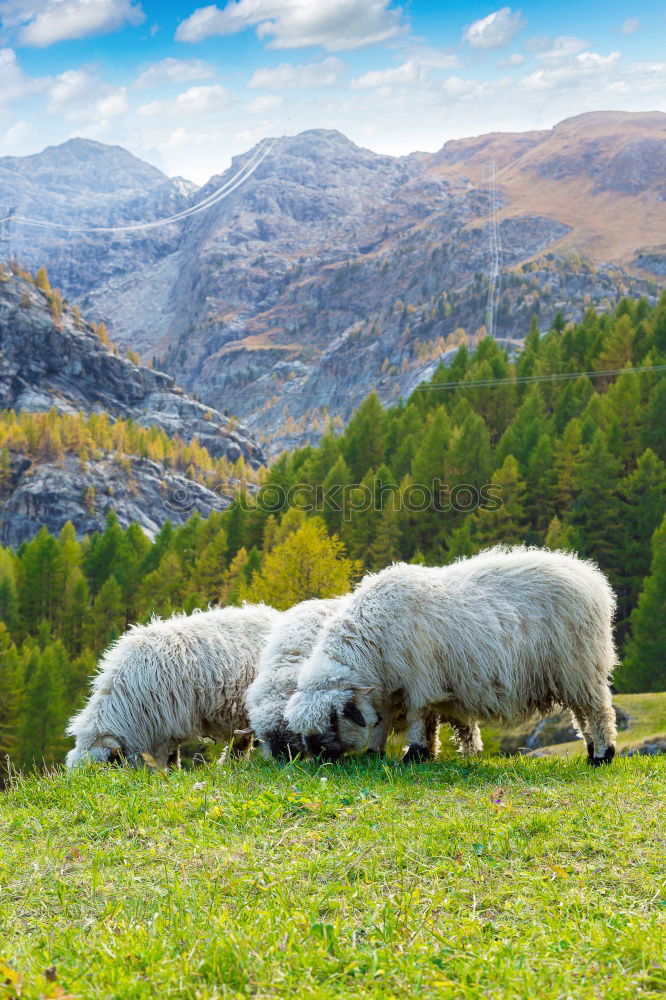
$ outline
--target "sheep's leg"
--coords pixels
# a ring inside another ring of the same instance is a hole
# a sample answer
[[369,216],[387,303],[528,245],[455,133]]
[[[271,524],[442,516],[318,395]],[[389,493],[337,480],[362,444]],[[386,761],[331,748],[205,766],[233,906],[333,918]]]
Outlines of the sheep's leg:
[[483,749],[483,745],[481,735],[478,724],[475,720],[462,720],[446,716],[443,716],[441,721],[450,725],[453,730],[453,738],[459,751],[463,754],[471,756],[480,753]]
[[436,713],[432,713],[420,711],[407,713],[408,736],[408,748],[402,759],[402,763],[411,763],[420,762],[433,756],[428,743],[428,729],[432,730],[432,714],[437,719]]
[[179,769],[181,768],[180,755],[180,748],[178,744],[170,753],[168,759],[168,768]]
[[594,757],[594,745],[587,720],[585,714],[574,708],[570,709],[574,728],[577,733],[585,742],[587,750],[588,762],[592,761]]
[[610,690],[605,682],[594,694],[584,712],[591,738],[592,748],[591,752],[588,744],[588,761],[594,767],[610,763],[614,757],[617,737],[616,718]]
[[434,757],[438,754],[440,747],[439,731],[440,725],[440,719],[439,714],[435,711],[427,713],[425,720],[425,726],[426,744],[429,756]]

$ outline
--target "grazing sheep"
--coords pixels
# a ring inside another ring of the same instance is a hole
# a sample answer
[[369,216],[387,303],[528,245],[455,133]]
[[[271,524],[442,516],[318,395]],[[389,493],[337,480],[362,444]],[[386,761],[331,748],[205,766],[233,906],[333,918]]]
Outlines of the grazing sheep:
[[587,745],[589,762],[595,766],[613,759],[617,732],[608,681],[616,661],[611,626],[616,601],[606,578],[593,564],[563,553],[533,548],[499,546],[440,569],[398,564],[362,580],[345,610],[329,622],[299,677],[298,689],[285,710],[290,727],[303,735],[306,746],[321,746],[333,756],[364,745],[392,697],[402,689],[410,744],[405,760],[415,760],[427,755],[426,726],[429,712],[437,711],[460,726],[460,735],[472,744],[476,743],[475,719],[491,719],[513,724],[535,713],[548,714],[556,702],[570,709]]
[[246,696],[246,706],[250,728],[235,733],[238,740],[254,735],[260,742],[261,750],[266,758],[282,756],[292,758],[305,750],[301,737],[289,728],[284,717],[284,709],[290,696],[295,692],[299,670],[316,645],[323,627],[330,618],[342,610],[348,598],[314,599],[298,604],[283,614],[272,632],[259,662],[258,675],[248,689]]
[[183,614],[133,627],[104,653],[87,705],[68,723],[67,734],[76,738],[76,744],[66,757],[68,768],[88,758],[105,763],[124,759],[136,766],[142,764],[142,753],[150,754],[159,765],[178,764],[178,746],[183,741],[195,738],[231,739],[235,729],[247,724],[244,700],[247,687],[256,675],[259,659],[272,628],[281,614],[266,605],[247,605]]

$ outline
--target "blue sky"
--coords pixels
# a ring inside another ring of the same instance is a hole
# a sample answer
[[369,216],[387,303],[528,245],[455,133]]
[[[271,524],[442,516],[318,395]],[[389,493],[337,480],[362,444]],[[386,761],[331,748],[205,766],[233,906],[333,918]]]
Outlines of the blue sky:
[[122,145],[171,174],[181,174],[201,183],[227,167],[231,158],[268,135],[292,134],[310,128],[338,128],[359,144],[391,154],[437,149],[448,139],[497,130],[546,128],[569,116],[597,109],[666,110],[666,6],[656,2],[617,3],[533,2],[510,7],[477,2],[444,4],[426,0],[271,0],[218,0],[217,5],[147,0],[0,0],[0,155],[24,155],[78,135]]

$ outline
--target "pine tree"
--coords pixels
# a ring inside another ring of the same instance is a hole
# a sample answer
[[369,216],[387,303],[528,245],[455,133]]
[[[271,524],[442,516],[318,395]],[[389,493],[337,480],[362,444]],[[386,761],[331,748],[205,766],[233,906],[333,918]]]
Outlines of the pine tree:
[[528,525],[525,507],[525,483],[521,477],[518,463],[514,456],[508,455],[500,469],[493,473],[492,479],[493,485],[501,498],[500,504],[496,510],[480,509],[475,517],[476,521],[474,535],[475,541],[482,545],[501,544],[518,544],[524,541],[528,531]]
[[549,524],[544,543],[545,547],[554,550],[575,551],[575,534],[572,528],[563,523],[555,514]]
[[132,523],[127,529],[119,540],[115,554],[111,562],[111,568],[121,590],[125,614],[125,622],[126,626],[137,620],[139,612],[138,596],[144,573],[144,562],[151,547],[150,542],[138,524]]
[[650,570],[651,554],[651,539],[666,512],[666,466],[649,448],[641,456],[634,471],[619,482],[619,494],[621,499],[620,520],[622,535],[620,544],[621,552],[618,563],[622,581],[619,595],[618,619],[621,623],[635,604],[643,582]]
[[619,500],[611,485],[618,480],[619,464],[609,450],[604,433],[601,429],[597,429],[589,446],[585,448],[580,462],[573,471],[573,503],[566,522],[574,529],[576,548],[582,555],[593,558],[611,575],[612,580],[616,583],[620,549],[618,528],[619,518]]
[[123,534],[114,511],[110,510],[106,516],[106,527],[103,533],[95,533],[92,537],[83,559],[83,568],[93,596],[97,594],[114,569],[117,563],[117,556],[121,543]]
[[345,557],[343,543],[335,536],[329,537],[324,522],[319,518],[311,518],[266,556],[261,571],[254,574],[249,590],[249,600],[263,601],[279,609],[284,610],[303,600],[336,596],[346,593],[359,570],[358,564]]
[[451,425],[444,406],[439,406],[428,415],[425,431],[415,452],[411,466],[411,477],[413,482],[432,490],[435,484],[446,482],[445,458],[451,435]]
[[384,456],[384,432],[385,412],[374,390],[360,406],[349,422],[342,443],[344,457],[354,482],[358,484],[369,469],[377,468],[382,464]]
[[666,378],[662,378],[657,384],[651,396],[649,408],[644,421],[642,431],[642,444],[644,448],[651,448],[662,461],[666,462]]
[[42,266],[36,272],[34,280],[35,287],[41,290],[45,295],[49,296],[52,291],[46,268]]
[[0,789],[8,773],[6,758],[16,759],[19,743],[19,725],[21,716],[23,689],[23,674],[21,660],[5,624],[0,621]]
[[533,385],[528,393],[498,444],[496,455],[496,461],[501,464],[508,454],[512,454],[517,460],[524,474],[526,471],[531,453],[540,437],[548,431],[548,421],[546,417],[544,401],[539,385]]
[[90,636],[92,648],[100,652],[124,631],[126,623],[121,589],[115,577],[111,575],[105,581],[94,600],[90,620]]
[[623,666],[616,675],[618,686],[624,691],[662,691],[666,689],[666,516],[652,538],[652,558],[650,574],[647,578],[636,608],[631,617],[631,638],[628,644]]
[[450,535],[447,543],[446,564],[450,563],[461,557],[469,557],[475,554],[478,548],[473,536],[473,517],[467,516],[457,528]]
[[323,518],[329,532],[341,533],[343,527],[345,511],[345,501],[348,490],[352,483],[352,475],[345,459],[341,456],[326,476],[322,485],[323,510],[321,512]]
[[533,529],[528,536],[528,541],[533,544],[541,544],[556,510],[555,490],[554,441],[548,433],[542,433],[531,452],[527,465],[526,489],[526,503]]
[[217,602],[225,580],[227,562],[226,558],[227,546],[226,532],[220,528],[195,561],[191,578],[192,592],[199,593],[206,604]]
[[400,559],[400,549],[401,529],[399,512],[395,509],[393,504],[389,502],[382,511],[378,527],[369,551],[369,565],[372,570],[379,570]]
[[183,604],[185,597],[185,575],[180,557],[175,551],[166,551],[162,557],[158,567],[146,575],[141,586],[140,603],[144,617],[153,614],[167,616]]
[[57,612],[61,601],[63,581],[63,566],[58,542],[49,533],[44,525],[35,536],[23,549],[20,556],[19,606],[22,624],[27,632],[31,631],[43,620],[52,623],[56,620]]
[[43,651],[33,650],[26,671],[26,684],[20,733],[20,753],[22,766],[40,765],[43,761],[49,764],[62,760],[66,748],[64,730],[67,713],[64,701],[64,688],[63,679],[67,666],[67,653],[60,642],[45,647]]
[[463,484],[470,485],[479,490],[490,481],[492,466],[490,435],[484,420],[479,414],[471,413],[464,418],[461,424],[454,429],[446,459],[448,482],[449,487]]
[[18,600],[16,580],[17,573],[16,558],[11,552],[0,547],[0,622],[4,622],[8,628],[13,629],[16,624],[18,615]]

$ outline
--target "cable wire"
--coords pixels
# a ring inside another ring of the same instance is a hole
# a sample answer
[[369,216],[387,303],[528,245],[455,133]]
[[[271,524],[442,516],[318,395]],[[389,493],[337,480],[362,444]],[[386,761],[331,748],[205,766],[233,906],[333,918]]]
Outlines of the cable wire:
[[260,144],[245,165],[218,189],[201,202],[170,217],[150,222],[115,227],[107,226],[79,226],[34,219],[17,215],[10,215],[0,220],[0,224],[11,222],[35,227],[69,232],[90,233],[115,233],[144,231],[172,224],[206,210],[226,198],[250,178],[273,149],[278,140],[265,140],[263,150]]
[[655,372],[666,370],[666,364],[631,368],[625,368],[596,371],[583,371],[568,373],[559,373],[546,375],[509,377],[502,379],[432,383],[425,383],[416,387],[414,391],[431,391],[448,389],[487,387],[497,385],[509,385],[569,380],[584,377],[592,378],[633,373]]

